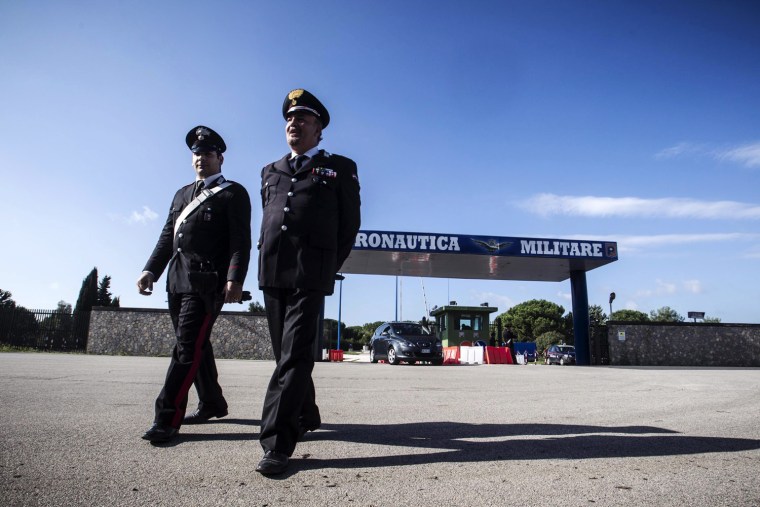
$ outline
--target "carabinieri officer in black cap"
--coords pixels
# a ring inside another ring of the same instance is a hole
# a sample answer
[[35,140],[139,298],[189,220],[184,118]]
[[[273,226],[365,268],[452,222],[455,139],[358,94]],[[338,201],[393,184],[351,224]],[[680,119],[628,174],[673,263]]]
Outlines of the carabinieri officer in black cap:
[[[212,327],[224,303],[240,302],[250,259],[251,239],[250,222],[251,208],[249,196],[244,187],[223,177],[221,171],[226,145],[221,136],[208,127],[198,126],[187,132],[186,143],[192,152],[192,164],[196,174],[195,182],[179,189],[173,199],[168,217],[154,250],[137,282],[140,294],[151,295],[154,282],[167,270],[168,305],[176,337],[176,341],[164,386],[155,403],[154,424],[142,437],[152,442],[165,442],[175,438],[182,423],[188,424],[204,422],[214,417],[225,417],[229,408],[220,388],[210,337]],[[194,382],[198,394],[199,405],[197,410],[185,417],[189,389]]]
[[276,474],[284,472],[298,440],[307,432],[319,428],[321,421],[311,374],[314,366],[314,344],[325,295],[333,294],[335,276],[352,249],[360,224],[360,197],[356,163],[350,159],[318,149],[322,131],[330,122],[329,112],[314,95],[303,89],[295,89],[286,96],[282,110],[290,153],[279,160],[263,168],[261,193],[263,214],[259,243],[259,285],[262,290],[276,364],[265,398],[261,426],[260,441],[265,453],[256,470],[263,474]]

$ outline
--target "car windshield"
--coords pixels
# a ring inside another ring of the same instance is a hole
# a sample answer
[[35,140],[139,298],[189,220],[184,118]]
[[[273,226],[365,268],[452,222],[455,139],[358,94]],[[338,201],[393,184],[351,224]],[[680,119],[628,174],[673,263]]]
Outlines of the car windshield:
[[566,347],[558,347],[559,351],[563,353],[569,353],[574,352],[574,347],[568,346],[564,346]]
[[401,323],[399,324],[394,324],[392,325],[394,333],[399,335],[414,336],[419,336],[425,334],[430,334],[423,332],[423,327],[419,324],[411,323]]

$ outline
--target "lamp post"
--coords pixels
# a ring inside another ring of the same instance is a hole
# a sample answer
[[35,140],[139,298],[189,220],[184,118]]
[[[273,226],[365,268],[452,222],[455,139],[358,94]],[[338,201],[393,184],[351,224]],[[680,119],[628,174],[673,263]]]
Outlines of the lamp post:
[[611,292],[609,298],[610,314],[609,319],[613,318],[612,317],[612,303],[615,299],[616,296],[615,292]]
[[398,322],[398,275],[396,275],[395,280],[395,313],[394,320]]
[[336,274],[335,279],[339,281],[339,309],[338,318],[337,341],[337,345],[336,349],[341,350],[340,346],[341,334],[341,323],[342,301],[342,282],[345,277],[340,274]]

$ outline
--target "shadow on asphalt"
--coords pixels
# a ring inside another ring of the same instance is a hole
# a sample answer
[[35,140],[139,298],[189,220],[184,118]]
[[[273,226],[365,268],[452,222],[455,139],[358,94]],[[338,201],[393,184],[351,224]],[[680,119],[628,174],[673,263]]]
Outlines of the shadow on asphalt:
[[219,426],[226,424],[232,424],[258,427],[261,421],[256,419],[224,418],[219,419],[213,419],[208,422],[190,425],[184,425],[181,429],[179,435],[173,440],[169,442],[158,442],[151,444],[157,447],[173,447],[181,445],[185,442],[218,441],[244,441],[257,440],[259,435],[257,431],[242,433],[238,432],[230,433],[225,433],[215,432],[211,433],[202,431],[204,427]]
[[[297,469],[379,467],[444,463],[488,462],[506,460],[558,459],[563,460],[665,456],[721,452],[733,452],[760,449],[760,440],[732,438],[687,436],[668,429],[645,426],[606,427],[600,426],[549,424],[523,424],[513,425],[456,423],[452,422],[429,422],[401,425],[357,425],[323,424],[321,430],[307,435],[307,441],[328,440],[409,448],[415,448],[415,452],[355,458],[317,459],[301,454],[306,458],[297,460]],[[298,448],[293,458],[300,457]]]
[[[688,436],[663,428],[648,426],[604,426],[545,424],[475,424],[451,422],[425,422],[419,423],[387,425],[323,424],[319,431],[308,433],[304,441],[326,441],[398,447],[401,453],[388,452],[384,455],[340,458],[313,458],[298,447],[293,457],[295,466],[279,478],[285,478],[300,470],[328,468],[364,468],[452,463],[489,462],[507,460],[539,460],[543,459],[566,460],[668,456],[707,453],[725,453],[760,449],[760,440],[735,438]],[[184,442],[215,441],[249,441],[258,439],[258,431],[239,433],[202,432],[203,426],[229,424],[258,426],[261,421],[253,419],[222,419],[206,424],[194,425],[172,442],[158,445],[162,447],[173,447]],[[411,448],[413,452],[402,451]]]

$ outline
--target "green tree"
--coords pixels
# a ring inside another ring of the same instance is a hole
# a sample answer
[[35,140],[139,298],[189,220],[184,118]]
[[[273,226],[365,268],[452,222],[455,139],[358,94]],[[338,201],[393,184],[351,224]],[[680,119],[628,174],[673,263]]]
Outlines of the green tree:
[[383,323],[383,321],[375,321],[377,322],[366,323],[360,326],[350,326],[351,334],[355,346],[369,345],[371,338],[374,333],[375,329]]
[[32,312],[21,306],[16,306],[12,308],[4,307],[0,307],[0,342],[6,343],[13,346],[24,347],[38,347],[37,339],[39,335],[39,324]]
[[113,298],[110,289],[111,276],[105,275],[98,285],[96,300],[95,306],[114,307],[119,307],[120,305],[119,297]]
[[[600,326],[605,325],[608,319],[603,309],[600,305],[589,305],[589,326]],[[574,330],[573,313],[568,311],[568,314],[563,317],[563,329],[561,330],[564,335],[564,342],[570,344],[574,343]]]
[[650,319],[655,322],[682,322],[685,320],[684,317],[679,314],[674,310],[668,306],[664,306],[656,310],[652,310],[650,313]]
[[368,345],[372,334],[366,332],[363,326],[347,326],[347,332],[350,332],[353,338],[353,342],[359,346],[364,345]]
[[621,309],[623,310],[618,310],[612,313],[609,320],[613,321],[630,322],[646,322],[650,320],[648,315],[645,313],[637,310]]
[[[333,349],[337,347],[338,321],[334,319],[325,318],[323,322],[323,326],[324,344],[326,348]],[[346,330],[346,324],[343,322],[340,323],[341,335],[341,348],[347,348],[346,335],[345,328]]]
[[0,289],[0,342],[19,347],[36,347],[39,329],[39,325],[33,313],[21,306],[18,306],[12,298],[12,292]]
[[549,331],[542,334],[536,338],[535,343],[536,341],[537,352],[540,354],[550,346],[555,344],[566,343],[565,337],[562,333],[555,331]]
[[355,348],[361,345],[355,327],[342,325],[341,338],[341,348],[347,350],[351,345]]
[[252,301],[251,303],[250,301],[248,308],[248,312],[256,313],[258,312],[262,313],[266,312],[264,307],[260,302],[256,301]]
[[60,300],[57,305],[57,309],[55,311],[56,314],[63,315],[71,315],[73,311],[72,309],[72,305],[71,304],[66,302],[67,301]]
[[557,330],[563,337],[560,343],[574,344],[574,327],[573,316],[572,312],[568,312],[561,320],[562,327]]
[[112,302],[112,294],[110,291],[110,284],[111,278],[109,275],[105,275],[100,282],[98,286],[95,306],[102,306],[104,307],[111,306]]
[[85,278],[82,283],[77,301],[74,310],[75,313],[80,312],[87,312],[91,311],[92,307],[96,305],[98,300],[98,274],[96,266]]
[[535,341],[538,336],[550,331],[563,332],[566,326],[563,317],[565,311],[563,307],[554,303],[544,300],[530,300],[514,306],[496,318],[501,320],[504,328],[511,327],[518,337],[518,341]]
[[589,305],[589,318],[591,325],[604,325],[608,319],[603,309],[600,305]]
[[708,317],[706,316],[703,320],[704,323],[720,323],[722,322],[720,318],[714,317]]
[[93,307],[97,304],[98,290],[98,273],[95,266],[90,273],[85,278],[82,283],[77,301],[73,313],[73,323],[75,343],[81,347],[86,346],[87,337],[89,326],[90,313]]
[[11,292],[0,289],[0,308],[7,309],[12,309],[16,307],[16,303],[12,298],[12,294]]

